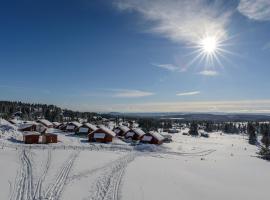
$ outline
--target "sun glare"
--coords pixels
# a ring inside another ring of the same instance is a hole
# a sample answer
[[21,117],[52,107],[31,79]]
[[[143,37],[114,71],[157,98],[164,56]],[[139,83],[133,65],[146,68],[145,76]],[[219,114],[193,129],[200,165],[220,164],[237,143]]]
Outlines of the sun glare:
[[200,43],[200,45],[203,51],[208,54],[212,54],[215,53],[216,49],[217,51],[217,39],[214,37],[208,36],[204,38],[203,38]]

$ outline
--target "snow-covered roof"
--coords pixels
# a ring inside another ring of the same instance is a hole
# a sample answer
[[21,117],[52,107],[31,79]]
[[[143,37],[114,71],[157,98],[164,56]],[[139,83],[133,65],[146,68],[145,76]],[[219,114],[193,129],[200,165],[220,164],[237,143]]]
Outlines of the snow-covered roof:
[[58,126],[62,123],[57,122],[52,122],[54,126]]
[[84,126],[85,126],[93,130],[93,131],[98,129],[96,126],[90,123],[85,123]]
[[81,127],[83,125],[81,123],[74,121],[69,123],[72,124],[78,127]]
[[137,134],[137,135],[142,136],[146,134],[143,130],[139,128],[136,128],[131,130]]
[[49,121],[45,119],[40,119],[37,121],[45,125],[46,126],[52,126],[53,124]]
[[18,125],[16,124],[20,124],[24,122],[21,120],[19,120],[15,118],[16,119],[10,119],[9,121],[12,123]]
[[40,135],[40,133],[39,132],[31,131],[26,131],[22,133],[24,136],[31,135]]
[[130,129],[126,126],[122,126],[124,125],[116,127],[116,130],[118,128],[119,129],[125,133],[129,131]]
[[38,125],[38,123],[34,122],[30,122],[29,120],[28,122],[21,124],[18,125],[18,129],[23,129],[31,127],[34,125]]
[[116,133],[111,130],[103,125],[98,126],[101,128],[99,129],[101,129],[105,132],[109,134],[114,137],[116,136]]
[[155,138],[160,141],[163,141],[165,138],[157,132],[153,131],[150,131],[149,134]]

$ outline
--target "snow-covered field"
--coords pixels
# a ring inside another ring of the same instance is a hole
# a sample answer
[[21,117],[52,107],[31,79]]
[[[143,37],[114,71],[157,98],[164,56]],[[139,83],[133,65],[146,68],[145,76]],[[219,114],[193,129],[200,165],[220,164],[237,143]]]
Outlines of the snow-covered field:
[[195,138],[188,136],[184,136],[180,133],[173,134],[173,142],[164,144],[160,146],[144,145],[133,147],[118,140],[110,144],[89,144],[82,138],[57,132],[60,143],[51,145],[25,145],[19,142],[21,135],[15,127],[3,126],[5,121],[1,121],[0,156],[0,199],[20,200],[27,199],[48,199],[52,200],[59,199],[72,200],[76,199],[107,200],[143,200],[160,199],[176,200],[180,199],[189,200],[221,200],[225,199],[246,200],[252,199],[269,200],[270,163],[256,157],[257,148],[248,144],[245,137],[240,135],[221,135],[217,133],[210,134],[210,138]]

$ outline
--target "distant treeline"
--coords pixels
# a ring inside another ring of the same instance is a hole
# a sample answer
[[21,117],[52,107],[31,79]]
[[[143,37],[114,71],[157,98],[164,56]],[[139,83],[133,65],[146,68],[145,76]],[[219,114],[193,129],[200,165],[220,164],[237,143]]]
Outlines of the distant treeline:
[[0,116],[3,118],[9,119],[9,118],[17,116],[21,117],[24,120],[35,120],[39,118],[45,118],[51,121],[59,121],[57,122],[68,121],[76,120],[80,118],[86,119],[90,121],[93,117],[97,115],[96,113],[92,112],[78,112],[66,109],[63,109],[54,105],[41,104],[37,103],[27,103],[7,101],[0,101]]

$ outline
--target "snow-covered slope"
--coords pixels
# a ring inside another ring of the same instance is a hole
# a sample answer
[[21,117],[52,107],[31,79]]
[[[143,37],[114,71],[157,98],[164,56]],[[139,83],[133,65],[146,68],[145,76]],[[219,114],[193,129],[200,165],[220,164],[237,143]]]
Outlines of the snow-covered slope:
[[63,133],[53,129],[48,130],[57,134],[60,141],[58,144],[46,145],[26,145],[17,142],[21,134],[14,126],[5,121],[1,120],[0,127],[2,134],[0,141],[0,189],[0,199],[20,200],[33,199],[47,199],[54,200],[58,199],[71,200],[75,199],[108,200],[137,200],[150,199],[159,200],[163,199],[176,200],[180,199],[189,200],[225,200],[229,199],[246,200],[253,199],[268,200],[268,183],[270,179],[270,163],[256,157],[257,148],[248,144],[246,136],[238,135],[226,135],[218,133],[212,133],[209,138],[198,138],[187,136],[177,133],[172,135],[173,143],[165,143],[161,146],[149,145],[140,145],[133,147],[129,144],[118,141],[108,144],[89,144],[85,138],[81,138],[69,133]]

